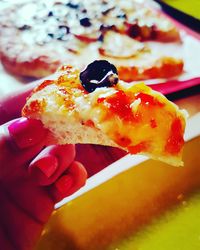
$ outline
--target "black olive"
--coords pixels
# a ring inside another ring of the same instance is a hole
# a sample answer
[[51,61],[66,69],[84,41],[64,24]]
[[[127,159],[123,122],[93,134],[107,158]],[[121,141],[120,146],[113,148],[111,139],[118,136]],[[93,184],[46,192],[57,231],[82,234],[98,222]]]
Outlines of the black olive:
[[71,2],[69,2],[65,5],[68,6],[70,8],[74,9],[78,9],[79,8],[79,4],[74,2],[75,3]]
[[30,30],[31,28],[31,26],[29,25],[25,25],[27,24],[24,25],[17,28],[22,31],[26,30]]
[[48,16],[49,17],[53,16],[53,11],[49,11]]
[[99,30],[103,32],[105,32],[109,30],[116,30],[116,29],[115,25],[111,25],[101,24]]
[[101,30],[101,35],[99,36],[98,41],[103,42],[104,41],[104,37],[107,31],[111,30],[116,31],[116,29],[115,25],[111,25],[101,24],[101,26],[99,28],[100,32]]
[[102,8],[101,14],[102,13],[104,15],[106,15],[111,11],[115,9],[115,7],[105,7],[107,8]]
[[87,13],[87,9],[84,8],[80,11],[83,13]]
[[50,33],[46,34],[49,35],[47,36],[53,39],[55,39],[63,41],[67,40],[67,36],[70,32],[70,30],[68,26],[64,25],[59,25],[57,30],[53,33]]
[[52,38],[54,38],[54,34],[52,33],[48,33],[48,36]]
[[63,33],[68,34],[69,34],[70,30],[70,28],[68,26],[64,25],[60,25],[57,27],[63,31]]
[[118,73],[116,67],[112,64],[105,60],[95,60],[95,61],[88,65],[85,70],[83,70],[80,74],[80,79],[81,83],[85,90],[89,92],[93,92],[96,88],[105,87],[110,87],[116,85],[118,81]]
[[85,27],[90,27],[91,25],[90,19],[88,17],[84,17],[80,19],[80,24]]
[[127,19],[127,15],[125,13],[121,11],[121,12],[117,14],[117,18],[126,19]]
[[103,33],[101,34],[100,35],[97,40],[100,42],[103,42],[104,40],[104,34]]

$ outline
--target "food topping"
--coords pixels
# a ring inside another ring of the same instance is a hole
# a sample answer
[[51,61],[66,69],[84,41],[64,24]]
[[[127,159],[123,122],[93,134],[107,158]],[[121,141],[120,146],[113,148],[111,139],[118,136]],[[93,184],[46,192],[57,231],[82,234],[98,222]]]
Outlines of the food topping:
[[108,98],[106,98],[106,103],[108,104],[108,108],[110,109],[113,114],[117,114],[121,119],[126,120],[131,120],[133,115],[132,116],[132,112],[131,105],[130,107],[131,102],[127,95],[121,90],[119,90],[113,95]]
[[118,83],[118,73],[116,67],[112,64],[105,60],[95,60],[95,61],[88,65],[85,70],[83,70],[80,74],[80,80],[82,85],[85,89],[85,90],[89,92],[93,92],[96,88],[105,87],[110,87]]
[[171,154],[176,154],[180,151],[184,144],[184,140],[182,135],[183,133],[183,126],[181,121],[180,118],[175,118],[173,122],[172,121],[171,130],[171,134],[170,134],[165,147],[166,152],[170,153]]
[[165,106],[164,105],[164,103],[162,103],[153,96],[150,95],[145,93],[137,93],[135,96],[136,99],[140,99],[142,103],[146,105],[150,105],[154,106],[157,105],[161,107]]
[[91,26],[91,23],[89,18],[88,17],[84,17],[80,19],[80,24],[85,27],[87,27]]
[[146,25],[141,25],[136,21],[132,22],[134,23],[130,23],[126,22],[127,30],[126,29],[127,35],[128,35],[132,38],[142,41],[147,40],[152,40],[156,38],[156,29],[155,25],[150,26]]
[[119,90],[110,96],[105,98],[103,97],[98,98],[97,102],[100,104],[101,103],[103,103],[111,112],[111,114],[116,114],[119,118],[123,120],[123,121],[130,122],[138,123],[141,119],[141,114],[138,112],[133,112],[132,105],[134,98],[135,97],[127,95],[124,91],[120,90]]

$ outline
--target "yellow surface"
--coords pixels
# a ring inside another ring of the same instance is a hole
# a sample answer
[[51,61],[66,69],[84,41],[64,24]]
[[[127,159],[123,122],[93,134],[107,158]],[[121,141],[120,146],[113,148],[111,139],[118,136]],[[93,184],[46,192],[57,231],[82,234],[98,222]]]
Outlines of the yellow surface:
[[187,201],[183,201],[177,208],[169,211],[164,214],[160,219],[156,219],[153,223],[145,228],[145,230],[140,232],[136,235],[132,235],[127,239],[121,242],[115,247],[113,246],[108,249],[111,250],[147,250],[200,250],[200,223],[199,219],[200,211],[200,192],[199,192],[191,196]]
[[190,15],[199,19],[200,19],[200,1],[198,0],[166,0],[163,2],[165,2],[171,6],[176,8]]
[[184,152],[184,158],[185,166],[182,168],[175,168],[162,163],[150,160],[135,167],[115,177],[107,182],[69,203],[54,213],[37,247],[38,250],[66,250],[70,249],[89,250],[102,250],[106,249],[113,250],[117,249],[122,250],[176,250],[180,249],[195,250],[200,249],[200,193],[197,192],[200,187],[200,137],[186,144]]

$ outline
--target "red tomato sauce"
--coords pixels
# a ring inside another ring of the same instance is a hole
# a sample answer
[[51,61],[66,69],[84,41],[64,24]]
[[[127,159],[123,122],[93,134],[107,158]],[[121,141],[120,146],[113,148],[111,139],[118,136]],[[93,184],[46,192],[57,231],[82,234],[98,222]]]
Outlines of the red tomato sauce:
[[131,121],[136,120],[131,108],[131,106],[130,106],[132,102],[130,97],[125,94],[122,90],[119,90],[113,95],[109,97],[105,98],[98,98],[97,102],[99,103],[106,102],[108,105],[109,110],[114,114],[118,115],[121,119],[127,121]]
[[41,101],[36,100],[32,101],[29,105],[26,105],[22,112],[22,114],[28,115],[30,114],[37,113],[41,113],[43,110],[46,104],[45,100],[44,99]]
[[166,152],[173,154],[177,154],[182,148],[184,143],[183,134],[183,129],[181,121],[179,118],[175,118],[173,122],[172,123],[171,127],[171,131],[165,147]]
[[40,84],[40,85],[35,88],[34,92],[35,92],[39,91],[43,89],[47,86],[54,83],[54,81],[52,80],[45,80],[45,81]]
[[135,154],[146,151],[148,147],[147,142],[142,142],[138,144],[133,146],[128,147],[128,150],[131,154]]
[[164,103],[162,103],[155,98],[155,97],[145,93],[138,93],[135,95],[136,99],[141,99],[141,101],[143,104],[155,106],[157,105],[161,107],[165,106],[164,105]]

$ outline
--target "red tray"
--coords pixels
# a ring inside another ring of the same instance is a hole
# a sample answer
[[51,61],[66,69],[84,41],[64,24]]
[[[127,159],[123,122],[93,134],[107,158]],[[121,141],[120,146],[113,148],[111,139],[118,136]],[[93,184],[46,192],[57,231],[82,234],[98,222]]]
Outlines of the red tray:
[[[199,65],[198,66],[199,70],[199,74],[198,76],[196,75],[185,80],[180,80],[178,79],[174,80],[169,80],[163,83],[153,84],[151,86],[153,89],[158,91],[166,95],[181,91],[187,89],[200,85],[200,68],[199,57],[197,56],[198,61]],[[171,20],[176,26],[181,31],[185,32],[188,36],[193,38],[197,41],[199,42],[199,50],[200,48],[200,34],[197,33],[186,26],[182,24],[168,15],[162,12],[162,15],[166,18]],[[193,49],[191,46],[191,51],[192,53]]]

